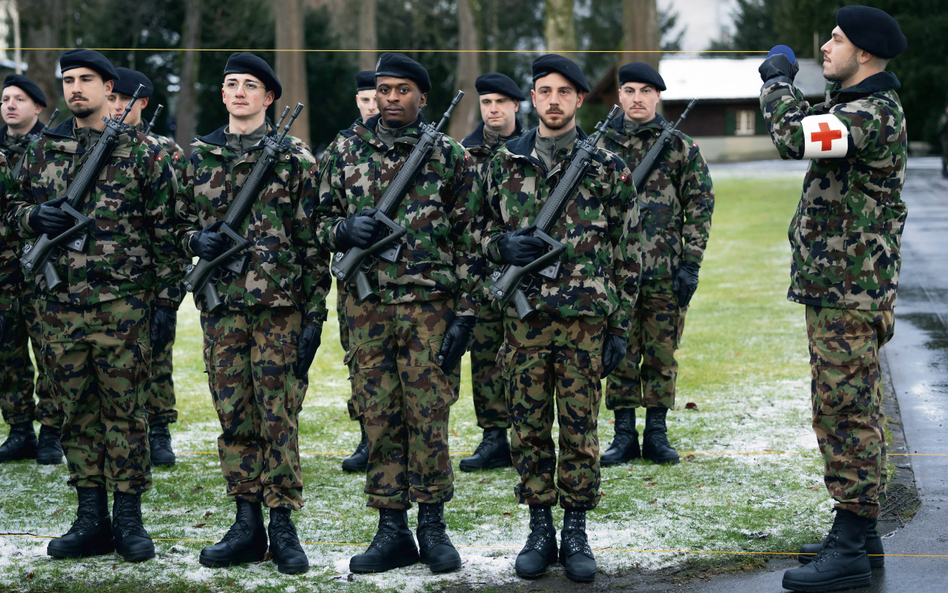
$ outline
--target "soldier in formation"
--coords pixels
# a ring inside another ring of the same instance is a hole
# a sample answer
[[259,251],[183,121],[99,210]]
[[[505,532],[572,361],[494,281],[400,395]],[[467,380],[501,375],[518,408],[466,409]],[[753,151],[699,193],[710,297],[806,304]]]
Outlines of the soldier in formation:
[[907,136],[904,113],[896,89],[901,85],[894,74],[885,70],[889,61],[906,49],[906,40],[897,21],[880,9],[849,5],[839,10],[831,39],[821,48],[824,55],[823,75],[835,84],[826,102],[810,106],[793,83],[799,66],[783,53],[773,54],[759,68],[764,85],[759,100],[772,139],[782,158],[810,160],[799,205],[789,230],[792,255],[789,300],[804,305],[812,374],[812,423],[825,464],[824,482],[836,505],[834,526],[821,544],[804,546],[800,558],[807,566],[785,572],[782,587],[795,591],[823,591],[871,585],[871,568],[883,566],[883,546],[876,527],[886,483],[886,446],[878,349],[892,338],[900,262],[900,240],[908,210],[900,197],[906,172]]
[[948,178],[948,101],[943,106],[943,110],[938,119],[936,129],[939,139],[941,147],[942,169],[942,174],[943,178]]
[[[677,130],[668,148],[640,186],[638,200],[642,215],[642,281],[633,316],[626,358],[607,379],[606,408],[615,411],[615,436],[609,449],[601,458],[602,467],[625,463],[641,456],[656,463],[679,463],[679,456],[667,439],[666,415],[675,405],[675,391],[678,365],[674,354],[681,340],[688,304],[697,287],[699,269],[709,237],[714,201],[714,193],[708,168],[695,141]],[[638,165],[655,145],[667,122],[655,112],[666,85],[659,73],[648,64],[637,62],[624,65],[619,70],[619,98],[624,112],[611,121],[602,145],[619,156],[631,167]],[[635,409],[647,408],[641,450],[636,427]]]

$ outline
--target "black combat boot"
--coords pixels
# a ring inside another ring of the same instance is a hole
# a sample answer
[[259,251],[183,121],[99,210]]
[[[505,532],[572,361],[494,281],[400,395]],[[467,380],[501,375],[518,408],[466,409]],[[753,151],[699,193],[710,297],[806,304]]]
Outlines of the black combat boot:
[[8,437],[0,447],[0,463],[10,461],[36,458],[37,454],[37,442],[36,435],[32,426],[32,422],[25,422],[11,425]]
[[668,408],[660,406],[647,408],[645,426],[643,436],[642,457],[658,464],[676,464],[680,462],[679,456],[675,449],[671,446],[667,438],[666,417]]
[[244,563],[257,562],[263,561],[268,548],[267,534],[264,525],[260,502],[250,502],[237,498],[236,503],[237,508],[235,521],[220,542],[202,549],[198,560],[202,565],[210,567],[225,567]]
[[606,467],[626,463],[641,456],[638,440],[638,433],[635,427],[635,408],[624,408],[615,410],[615,436],[609,448],[600,458],[600,467]]
[[115,550],[111,524],[108,513],[107,494],[104,487],[84,488],[77,488],[78,502],[77,517],[68,532],[59,538],[49,541],[47,552],[52,558],[78,558],[108,554]]
[[559,554],[560,563],[564,565],[566,575],[570,580],[580,582],[590,582],[594,580],[597,568],[596,562],[587,540],[586,529],[586,510],[566,509],[564,515],[564,526],[561,532],[561,544]]
[[37,452],[37,464],[50,465],[61,464],[63,460],[63,450],[61,444],[61,429],[43,425],[40,429]]
[[155,557],[155,549],[153,541],[143,525],[141,510],[141,495],[116,491],[113,495],[113,521],[112,530],[115,541],[115,548],[126,562],[137,562],[147,560]]
[[270,541],[270,550],[279,572],[286,574],[298,574],[307,572],[309,568],[308,558],[302,548],[294,525],[291,519],[291,508],[270,508],[270,522],[268,528],[268,533]]
[[444,503],[427,504],[419,503],[417,536],[420,552],[420,561],[428,565],[433,574],[458,570],[461,566],[461,557],[446,533],[446,526],[443,516]]
[[[873,569],[884,567],[884,552],[882,539],[877,530],[877,519],[869,519],[867,525],[867,530],[865,551],[869,557],[870,567]],[[822,542],[815,544],[808,544],[801,546],[799,553],[798,559],[801,564],[807,564],[811,562],[820,551],[824,544]]]
[[350,559],[349,570],[354,573],[371,573],[384,572],[395,568],[412,565],[419,561],[419,556],[412,533],[408,527],[407,518],[407,510],[379,509],[379,523],[377,532],[366,552],[354,556]]
[[548,566],[556,563],[557,559],[556,533],[552,517],[552,508],[548,506],[530,505],[530,527],[531,531],[524,547],[518,555],[515,562],[515,570],[517,575],[522,578],[537,578],[546,573]]
[[151,453],[151,459],[152,465],[173,466],[176,462],[176,457],[173,451],[172,446],[170,430],[167,424],[159,426],[153,426],[149,428],[148,436]]
[[786,571],[783,576],[782,585],[784,589],[819,593],[836,590],[871,586],[871,566],[865,550],[868,519],[846,510],[837,510],[833,526],[823,543],[821,550],[814,560],[803,567]]
[[364,420],[360,419],[361,440],[352,455],[345,459],[342,463],[342,467],[343,471],[351,473],[360,472],[364,473],[367,469],[368,459],[369,453],[367,437],[364,426]]
[[462,471],[469,472],[507,467],[512,465],[510,446],[508,441],[506,428],[491,428],[483,430],[483,438],[472,456],[461,460],[459,466]]

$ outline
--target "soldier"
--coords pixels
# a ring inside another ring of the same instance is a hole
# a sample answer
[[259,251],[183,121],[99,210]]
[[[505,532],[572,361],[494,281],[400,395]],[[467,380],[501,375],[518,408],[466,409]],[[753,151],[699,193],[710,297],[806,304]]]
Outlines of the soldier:
[[943,107],[943,111],[940,116],[937,123],[937,132],[941,144],[942,158],[942,174],[943,178],[948,178],[948,102],[946,102]]
[[[10,320],[7,347],[0,348],[0,408],[5,422],[11,426],[9,436],[0,447],[0,463],[13,460],[35,458],[39,464],[61,464],[63,455],[60,439],[63,419],[61,408],[52,397],[43,365],[40,321],[34,306],[34,299],[28,284],[23,282],[18,262],[19,246],[14,229],[10,229],[10,235],[1,256],[9,268],[11,286],[20,288],[17,308],[9,310]],[[20,162],[27,149],[30,135],[40,132],[44,127],[38,116],[46,106],[45,96],[36,84],[23,75],[11,74],[4,79],[0,112],[6,124],[0,128],[0,151],[6,159],[8,166],[7,174],[12,174],[11,168]],[[12,181],[7,188],[7,203],[12,198],[16,189]],[[38,443],[32,424],[35,418],[41,424]],[[30,343],[36,362],[36,375],[29,354]],[[33,401],[34,389],[39,404]]]
[[871,567],[883,565],[882,551],[882,543],[875,527],[886,482],[886,450],[878,349],[892,338],[900,261],[899,245],[908,210],[900,195],[906,172],[907,135],[896,75],[885,70],[889,60],[902,52],[907,44],[898,22],[880,9],[850,5],[839,10],[832,37],[821,49],[824,55],[823,75],[835,84],[826,102],[810,106],[792,83],[798,68],[785,54],[772,52],[759,68],[763,84],[760,103],[773,141],[783,159],[810,159],[800,203],[789,230],[792,254],[791,279],[788,299],[805,305],[812,376],[812,423],[825,464],[824,481],[835,503],[836,515],[833,527],[822,544],[803,546],[801,561],[811,563],[785,573],[782,587],[796,591],[826,591],[871,585]]
[[[175,338],[175,326],[172,326],[169,340],[163,349],[152,353],[152,373],[145,404],[148,418],[148,435],[152,464],[170,466],[175,464],[176,459],[172,448],[169,424],[177,421],[178,413],[175,409],[175,398],[172,374],[173,370],[172,351]],[[120,78],[116,81],[108,98],[113,117],[121,116],[139,85],[144,86],[144,90],[124,121],[142,133],[147,125],[142,119],[142,110],[147,107],[154,88],[152,82],[142,73],[118,66],[116,70]],[[171,157],[173,166],[179,181],[184,163],[184,151],[170,138],[149,133],[149,138],[164,149]]]
[[[633,318],[626,357],[607,381],[606,408],[615,411],[615,439],[600,461],[602,467],[625,463],[641,456],[656,463],[679,463],[679,456],[666,437],[666,413],[675,406],[675,385],[678,367],[675,352],[681,340],[687,308],[698,283],[698,272],[709,236],[715,195],[708,168],[695,142],[683,133],[677,131],[670,146],[648,176],[638,199],[642,215],[642,282]],[[638,62],[624,65],[619,70],[619,98],[624,112],[611,121],[602,145],[619,156],[632,168],[639,164],[657,140],[667,122],[655,111],[666,85],[658,72],[647,64]],[[641,451],[635,424],[635,408],[646,407],[645,426]]]
[[[444,504],[453,498],[453,474],[448,445],[449,409],[459,396],[459,362],[468,345],[482,298],[482,262],[477,245],[481,222],[480,208],[481,190],[473,162],[463,148],[444,135],[435,142],[432,153],[391,218],[407,230],[399,262],[375,267],[370,275],[374,293],[360,303],[350,292],[345,303],[351,344],[346,356],[354,396],[359,400],[368,439],[369,455],[365,490],[369,507],[379,509],[378,531],[367,551],[350,559],[351,572],[380,572],[419,561],[419,553],[406,521],[411,502],[419,502],[418,531],[420,558],[435,573],[461,568],[460,556],[445,531]],[[377,61],[376,80],[380,114],[357,126],[355,135],[343,141],[322,170],[317,225],[320,241],[334,251],[371,245],[381,226],[373,217],[375,205],[408,158],[426,120],[420,113],[432,85],[425,67],[401,54],[386,53]]]
[[[217,284],[222,305],[211,311],[203,298],[197,300],[204,336],[204,353],[212,398],[220,420],[219,454],[228,497],[236,502],[236,521],[219,543],[203,548],[199,559],[204,566],[219,567],[262,561],[269,548],[280,572],[290,574],[307,572],[309,565],[290,515],[303,507],[303,487],[298,444],[299,416],[308,384],[307,373],[320,342],[321,328],[326,317],[325,298],[331,284],[324,256],[314,240],[312,217],[316,202],[316,159],[287,138],[287,146],[253,202],[250,212],[233,230],[250,241],[248,269],[240,275],[224,269]],[[212,261],[230,245],[218,230],[230,206],[263,153],[265,135],[278,133],[266,120],[266,108],[282,95],[282,86],[265,60],[249,53],[233,53],[225,66],[222,97],[230,118],[228,125],[196,139],[182,179],[182,193],[177,207],[182,226],[178,238],[189,254]],[[264,530],[261,502],[270,509],[268,530]]]
[[[463,471],[473,471],[511,466],[510,448],[507,436],[510,425],[501,369],[495,361],[504,335],[502,312],[484,304],[475,328],[471,350],[471,372],[474,406],[478,425],[483,431],[483,438],[472,456],[461,460],[458,467]],[[492,157],[506,141],[523,135],[523,128],[517,117],[520,103],[527,98],[512,79],[500,73],[489,73],[476,78],[475,85],[479,98],[482,121],[461,143],[473,157],[483,179]]]
[[[65,416],[62,439],[69,471],[69,485],[78,489],[78,517],[67,534],[48,543],[48,553],[55,558],[73,558],[105,554],[117,549],[127,562],[155,557],[154,545],[142,523],[141,495],[152,486],[143,391],[149,379],[152,349],[161,349],[171,327],[178,300],[181,262],[174,242],[174,202],[177,185],[167,154],[140,132],[127,128],[118,135],[116,146],[78,209],[92,219],[87,247],[82,252],[66,251],[66,256],[53,261],[64,282],[52,289],[41,273],[32,277],[42,326],[45,357],[54,398],[62,404]],[[73,225],[73,218],[59,209],[64,194],[102,132],[108,109],[106,98],[117,75],[111,63],[96,51],[78,49],[65,52],[60,59],[64,95],[73,116],[48,131],[28,150],[21,178],[21,194],[16,199],[6,221],[18,230],[25,241],[46,234],[54,238]],[[111,522],[107,507],[107,489],[115,496]]]
[[[565,509],[559,561],[565,564],[567,577],[575,581],[593,581],[597,567],[585,533],[585,512],[598,506],[600,481],[597,420],[601,394],[601,379],[614,370],[623,357],[639,280],[639,213],[630,173],[622,160],[607,150],[600,150],[548,234],[568,246],[558,279],[539,279],[524,292],[537,312],[521,321],[512,305],[504,311],[505,340],[497,359],[502,363],[513,432],[512,457],[521,479],[514,490],[518,503],[529,505],[531,532],[514,565],[518,577],[537,578],[558,558],[551,507],[559,502]],[[503,146],[492,159],[485,184],[486,225],[483,243],[485,255],[496,264],[527,265],[546,251],[546,244],[530,234],[537,214],[566,170],[575,144],[587,137],[576,125],[575,116],[589,88],[581,69],[574,62],[553,53],[534,60],[532,100],[540,120],[539,126]],[[554,414],[559,421],[559,463],[552,437]]]

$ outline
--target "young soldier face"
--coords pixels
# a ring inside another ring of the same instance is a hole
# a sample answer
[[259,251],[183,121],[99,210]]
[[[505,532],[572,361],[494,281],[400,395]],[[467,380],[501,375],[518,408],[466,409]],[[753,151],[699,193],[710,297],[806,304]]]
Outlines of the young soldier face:
[[63,74],[62,82],[64,95],[69,109],[76,118],[85,119],[94,114],[98,113],[100,109],[106,106],[106,96],[111,93],[113,81],[104,82],[100,74],[90,68],[73,68]]
[[629,82],[622,85],[619,92],[619,99],[627,119],[641,123],[645,123],[652,120],[655,116],[657,105],[660,99],[660,93],[651,84],[643,83]]
[[43,108],[32,100],[26,93],[16,86],[9,86],[2,91],[0,112],[5,123],[12,128],[32,128]]
[[390,128],[402,127],[412,123],[417,119],[420,109],[426,105],[427,93],[422,93],[414,81],[407,79],[383,76],[376,79],[376,97],[383,124]]
[[268,91],[260,80],[249,74],[234,73],[226,75],[222,88],[222,99],[229,114],[238,119],[252,119],[261,114],[274,100],[275,95],[273,91]]
[[840,82],[847,80],[857,73],[859,66],[857,55],[859,50],[848,38],[838,26],[833,30],[831,39],[820,48],[824,55],[823,74],[825,79]]
[[[110,93],[107,98],[111,115],[116,119],[120,118],[129,102],[133,99],[131,96],[118,93]],[[142,110],[148,105],[148,98],[141,98],[135,102],[124,122],[125,123],[136,127],[141,121],[142,117]]]
[[576,111],[583,103],[585,93],[579,91],[564,77],[558,73],[552,73],[536,80],[531,91],[531,96],[539,117],[546,127],[550,130],[560,130],[567,126],[574,120]]
[[376,90],[368,90],[358,91],[356,95],[356,102],[360,112],[363,123],[380,112],[379,111],[376,100]]
[[515,119],[519,109],[519,102],[505,95],[497,93],[490,93],[479,96],[481,116],[486,126],[494,132],[503,135],[510,135],[515,129]]

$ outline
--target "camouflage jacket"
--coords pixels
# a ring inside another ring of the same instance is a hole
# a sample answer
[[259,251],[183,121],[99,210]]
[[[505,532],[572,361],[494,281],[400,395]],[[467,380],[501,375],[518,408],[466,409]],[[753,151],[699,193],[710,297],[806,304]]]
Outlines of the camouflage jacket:
[[[641,225],[634,186],[626,164],[613,153],[600,149],[574,195],[565,205],[563,212],[549,232],[550,236],[566,244],[560,275],[555,281],[540,277],[524,291],[533,306],[542,314],[552,317],[595,316],[608,317],[610,331],[625,336],[631,327],[631,313],[637,297],[641,271],[640,254]],[[535,127],[518,139],[509,141],[491,160],[485,184],[487,210],[483,249],[492,262],[501,262],[497,241],[501,235],[531,225],[567,167],[574,144],[558,149],[553,157],[554,167],[548,172],[537,156],[535,145],[537,131]],[[505,314],[514,317],[516,310],[511,303]],[[582,130],[578,130],[577,140],[587,138]],[[494,270],[502,270],[503,264],[495,264]]]
[[[398,263],[375,263],[370,273],[383,303],[392,304],[454,299],[457,315],[477,315],[483,296],[481,280],[484,263],[477,247],[483,222],[481,207],[481,188],[473,161],[468,153],[450,137],[444,135],[435,143],[433,153],[391,219],[408,230]],[[355,135],[342,141],[330,156],[321,172],[317,227],[320,240],[328,249],[336,250],[335,231],[338,224],[365,209],[374,207],[405,162],[421,133],[418,126],[408,127],[389,149],[374,133],[380,116],[376,115],[363,125],[356,126]]]
[[[475,129],[466,137],[461,141],[461,145],[466,148],[474,159],[482,176],[486,175],[491,159],[496,152],[500,149],[504,142],[498,142],[493,145],[488,145],[485,138],[484,131],[485,124],[482,120]],[[523,135],[525,131],[518,118],[515,121],[515,129],[507,141],[518,138]]]
[[[18,259],[20,252],[20,245],[13,227],[0,218],[0,312],[12,309],[22,289],[22,279]],[[17,190],[15,182],[12,176],[11,167],[4,155],[0,152],[0,212],[7,212],[10,207],[11,201]]]
[[828,157],[812,156],[804,182],[803,194],[789,229],[789,238],[792,250],[791,281],[788,299],[799,303],[823,307],[868,310],[890,310],[895,305],[900,265],[900,243],[907,212],[901,193],[906,171],[907,135],[904,113],[896,89],[900,85],[894,74],[883,71],[850,88],[832,90],[826,102],[812,106],[803,100],[800,91],[785,83],[774,83],[762,89],[761,106],[773,141],[783,159],[802,159],[825,150],[841,156]]
[[6,159],[12,171],[15,165],[28,148],[28,136],[32,134],[41,132],[45,124],[38,120],[27,134],[16,137],[11,136],[7,125],[0,126],[0,152]]
[[[249,264],[246,271],[241,275],[222,269],[217,289],[224,307],[229,310],[242,310],[252,307],[295,307],[303,313],[308,324],[322,324],[327,314],[325,300],[331,284],[327,263],[328,257],[315,242],[312,220],[316,199],[317,166],[313,155],[290,142],[288,150],[282,154],[245,219],[233,230],[251,242]],[[180,225],[178,234],[181,247],[190,255],[190,238],[203,228],[223,219],[237,194],[263,152],[262,141],[241,156],[225,146],[225,126],[206,136],[196,138],[192,145],[195,149],[186,164],[177,209]],[[205,304],[203,299],[198,299],[198,308],[203,311]]]
[[[48,291],[43,274],[38,273],[32,278],[39,297],[75,305],[92,305],[143,293],[151,293],[161,306],[176,307],[182,297],[180,285],[182,262],[174,237],[174,203],[177,191],[177,183],[167,154],[144,135],[129,128],[119,135],[117,145],[78,210],[95,221],[84,253],[66,251],[54,262],[64,283],[54,291]],[[75,139],[74,118],[70,117],[45,133],[28,151],[19,182],[21,191],[7,215],[7,223],[14,225],[24,242],[37,236],[28,223],[29,213],[39,204],[63,195],[90,152]]]
[[[672,279],[681,264],[681,259],[701,264],[710,233],[714,201],[714,191],[708,167],[695,142],[679,131],[645,182],[643,191],[637,195],[642,222],[642,279]],[[661,134],[664,118],[659,114],[651,121],[640,126],[632,136],[627,136],[624,127],[624,115],[620,114],[609,123],[601,145],[624,160],[631,171],[635,169]]]
[[355,127],[363,125],[362,118],[357,118],[350,127],[339,131],[331,143],[326,148],[320,160],[319,166],[320,170],[326,165],[330,157],[338,148],[341,143],[346,139],[355,136]]
[[[180,181],[186,162],[186,158],[183,149],[178,145],[172,139],[168,137],[155,134],[148,134],[148,137],[156,144],[166,151],[171,158],[174,169],[178,179]],[[141,132],[148,125],[142,122],[135,128]]]

